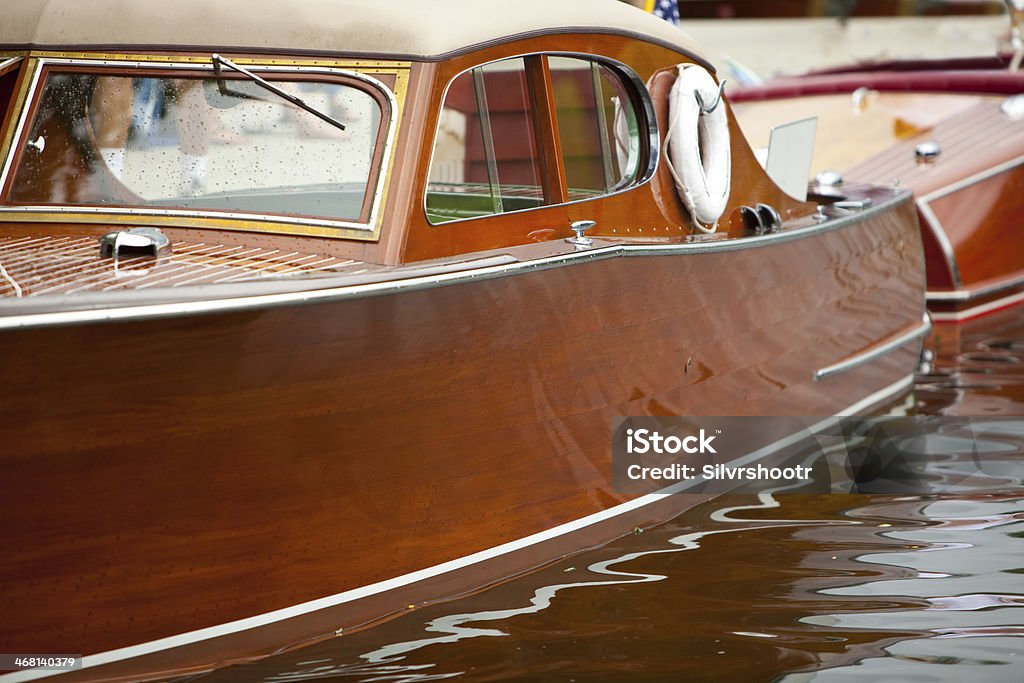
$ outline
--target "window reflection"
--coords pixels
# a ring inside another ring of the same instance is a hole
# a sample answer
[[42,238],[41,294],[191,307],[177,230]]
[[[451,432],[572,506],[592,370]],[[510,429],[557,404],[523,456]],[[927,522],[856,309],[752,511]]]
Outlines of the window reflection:
[[582,199],[621,189],[637,178],[639,170],[639,144],[637,116],[620,79],[606,66],[597,62],[569,57],[551,56],[549,64],[570,200]]

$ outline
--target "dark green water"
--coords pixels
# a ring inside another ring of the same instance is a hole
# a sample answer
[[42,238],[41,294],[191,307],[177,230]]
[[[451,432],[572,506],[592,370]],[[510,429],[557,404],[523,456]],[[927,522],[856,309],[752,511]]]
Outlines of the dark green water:
[[[514,681],[782,681],[786,683],[895,681],[936,682],[1024,681],[1024,488],[1003,493],[935,496],[825,495],[725,496],[700,504],[674,520],[464,599],[428,606],[375,627],[247,665],[231,667],[191,679],[206,681]],[[956,331],[940,327],[933,341],[939,352],[933,367],[919,377],[910,411],[924,414],[1022,416],[1016,444],[1024,454],[1024,320],[1018,315]]]

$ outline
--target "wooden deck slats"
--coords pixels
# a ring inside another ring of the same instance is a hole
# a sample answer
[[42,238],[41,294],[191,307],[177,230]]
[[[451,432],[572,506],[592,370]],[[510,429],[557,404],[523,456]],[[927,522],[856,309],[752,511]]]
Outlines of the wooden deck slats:
[[[868,182],[884,182],[888,179],[899,178],[903,186],[913,188],[919,197],[1019,156],[1024,143],[1024,126],[1001,113],[999,105],[1000,101],[982,100],[973,106],[950,117],[924,132],[892,147],[888,150],[847,169],[845,174],[848,180]],[[935,165],[921,165],[916,162],[913,150],[915,145],[926,139],[936,140],[941,146],[942,152]]]
[[88,292],[141,289],[230,282],[319,271],[339,270],[362,262],[328,256],[258,247],[183,242],[173,242],[171,253],[157,258],[146,256],[123,256],[115,263],[113,259],[99,257],[99,242],[93,237],[42,236],[38,237],[0,237],[0,296],[21,297]]

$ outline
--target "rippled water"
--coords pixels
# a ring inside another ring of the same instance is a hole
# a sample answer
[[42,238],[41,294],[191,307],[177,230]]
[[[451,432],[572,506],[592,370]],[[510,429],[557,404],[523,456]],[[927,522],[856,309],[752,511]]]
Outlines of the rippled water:
[[[451,680],[664,681],[668,680],[821,682],[870,681],[1024,681],[1024,488],[1007,494],[960,496],[798,495],[725,496],[699,504],[676,519],[467,598],[421,608],[375,627],[247,665],[231,667],[192,679],[207,681],[294,681],[311,680],[410,681]],[[966,328],[939,327],[932,341],[938,353],[931,371],[918,379],[914,410],[923,414],[1020,416],[1024,427],[1024,324],[1019,313]]]

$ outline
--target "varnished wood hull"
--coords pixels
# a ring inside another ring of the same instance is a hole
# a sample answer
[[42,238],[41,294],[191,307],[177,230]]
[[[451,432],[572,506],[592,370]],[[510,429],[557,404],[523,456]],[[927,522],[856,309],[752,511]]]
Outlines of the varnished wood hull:
[[[631,497],[611,491],[610,424],[615,415],[830,415],[904,388],[917,363],[920,341],[915,339],[835,377],[814,381],[812,373],[921,324],[923,290],[921,253],[912,204],[904,197],[835,229],[749,244],[745,248],[621,255],[418,289],[246,310],[1,331],[5,390],[0,398],[0,496],[3,500],[0,612],[19,617],[0,621],[0,651],[101,653],[261,615],[329,596],[353,596],[302,617],[279,619],[175,649],[62,676],[67,681],[200,667],[345,630],[408,605],[468,590],[668,515],[687,504],[680,496],[630,511]],[[473,560],[472,555],[561,526],[564,532]],[[446,572],[428,569],[469,556],[471,560]]]
[[[987,315],[1024,302],[1024,241],[1019,239],[1017,225],[1024,209],[1024,129],[1000,110],[1001,99],[984,99],[900,144],[850,170],[849,176],[864,181],[883,174],[898,178],[915,192],[926,256],[929,307],[936,322],[959,322]],[[915,160],[914,149],[923,139],[937,142],[943,151],[933,164],[920,164]]]
[[961,322],[1001,311],[1024,303],[1024,243],[1016,234],[1020,216],[1024,215],[1024,165],[1023,158],[1008,168],[994,167],[918,199],[923,229],[931,232],[927,239],[941,255],[933,258],[930,270],[938,271],[929,278],[937,285],[929,288],[929,305],[937,322]]

